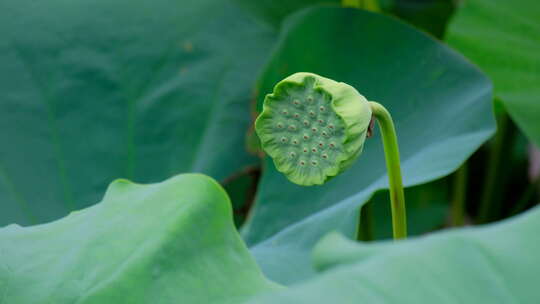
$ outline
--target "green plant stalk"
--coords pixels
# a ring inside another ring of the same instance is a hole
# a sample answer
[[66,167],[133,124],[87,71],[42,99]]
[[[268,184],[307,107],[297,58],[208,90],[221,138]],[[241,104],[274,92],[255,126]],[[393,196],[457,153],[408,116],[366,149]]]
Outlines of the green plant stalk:
[[357,227],[357,240],[362,241],[370,241],[374,239],[374,235],[373,210],[373,204],[369,201],[361,207],[359,221]]
[[502,191],[503,187],[498,187],[498,185],[503,184],[506,176],[501,171],[506,160],[510,155],[515,133],[514,127],[507,113],[503,112],[497,119],[497,130],[489,154],[486,177],[484,182],[480,206],[478,223],[486,223],[497,218],[500,214]]
[[401,239],[406,238],[407,234],[406,214],[404,194],[402,181],[398,143],[394,125],[390,113],[380,104],[376,102],[370,102],[371,109],[380,127],[384,150],[389,181],[391,207],[394,239]]
[[464,163],[456,172],[454,176],[453,195],[451,207],[451,216],[450,220],[452,226],[463,226],[465,222],[465,202],[466,198],[467,178],[468,170],[467,163]]

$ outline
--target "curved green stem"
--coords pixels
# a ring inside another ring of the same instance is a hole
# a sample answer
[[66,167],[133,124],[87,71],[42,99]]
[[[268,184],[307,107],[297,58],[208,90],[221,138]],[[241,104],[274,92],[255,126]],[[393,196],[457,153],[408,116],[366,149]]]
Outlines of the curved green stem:
[[406,238],[407,234],[405,203],[401,172],[399,152],[397,138],[393,122],[390,114],[381,104],[374,102],[370,102],[370,104],[373,114],[377,121],[381,130],[387,169],[389,180],[390,196],[394,239],[399,239]]

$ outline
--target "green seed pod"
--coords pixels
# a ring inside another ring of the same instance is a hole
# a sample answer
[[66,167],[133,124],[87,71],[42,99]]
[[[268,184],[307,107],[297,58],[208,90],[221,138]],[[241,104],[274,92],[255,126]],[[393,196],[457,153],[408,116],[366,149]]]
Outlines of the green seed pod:
[[368,101],[351,86],[315,74],[302,72],[293,74],[276,84],[273,93],[267,95],[264,101],[263,110],[255,122],[255,129],[261,141],[263,150],[272,157],[277,170],[285,174],[288,179],[294,183],[305,186],[322,184],[330,178],[339,174],[349,167],[361,153],[372,114]]

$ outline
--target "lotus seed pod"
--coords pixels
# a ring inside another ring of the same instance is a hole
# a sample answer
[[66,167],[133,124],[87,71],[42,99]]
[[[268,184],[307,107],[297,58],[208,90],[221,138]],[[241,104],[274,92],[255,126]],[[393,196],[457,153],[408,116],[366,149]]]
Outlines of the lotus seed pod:
[[291,182],[305,186],[322,184],[347,169],[361,153],[372,114],[368,101],[351,86],[344,83],[325,78],[315,74],[302,72],[294,74],[277,83],[272,93],[266,96],[263,105],[263,110],[255,122],[255,128],[265,152],[272,157],[277,170],[283,173]]

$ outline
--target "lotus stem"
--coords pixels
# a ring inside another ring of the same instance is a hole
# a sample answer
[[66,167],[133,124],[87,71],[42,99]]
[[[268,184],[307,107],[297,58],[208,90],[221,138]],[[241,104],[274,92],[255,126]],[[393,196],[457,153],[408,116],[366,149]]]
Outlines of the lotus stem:
[[381,132],[387,169],[388,173],[390,196],[393,230],[393,236],[395,240],[399,239],[403,239],[407,237],[406,211],[404,193],[402,181],[398,143],[394,125],[390,113],[380,104],[376,102],[369,102],[373,115],[376,119],[379,125]]

